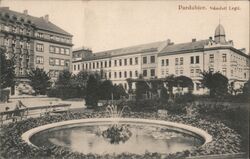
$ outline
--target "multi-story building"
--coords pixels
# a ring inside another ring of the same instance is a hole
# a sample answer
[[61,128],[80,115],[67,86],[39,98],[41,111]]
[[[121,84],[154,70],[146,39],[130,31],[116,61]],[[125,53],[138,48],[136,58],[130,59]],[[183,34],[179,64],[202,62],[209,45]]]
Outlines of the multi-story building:
[[16,89],[12,88],[12,95],[14,92],[14,90],[19,90],[19,92],[26,89],[30,89],[28,87],[27,73],[32,69],[37,67],[43,69],[50,74],[51,78],[55,80],[61,70],[68,69],[70,70],[71,63],[72,41],[72,35],[57,26],[49,21],[49,17],[47,14],[43,17],[36,17],[29,15],[27,9],[22,13],[16,12],[11,10],[7,7],[0,7],[0,46],[6,48],[6,54],[8,58],[15,57],[15,64],[16,84],[15,88]]
[[[157,54],[160,50],[166,46],[166,41],[161,42],[157,42],[129,47],[118,49],[94,53],[89,56],[72,62],[73,68],[73,73],[76,74],[81,70],[90,71],[96,71],[101,73],[102,77],[109,79],[115,84],[122,84],[126,90],[128,88],[126,80],[128,78],[138,78],[140,74],[144,74],[145,78],[156,78],[157,60]],[[72,53],[75,54],[75,52]]]
[[113,81],[114,84],[122,84],[126,90],[128,88],[126,80],[128,78],[138,78],[139,74],[143,75],[145,79],[156,78],[163,78],[172,74],[176,76],[183,75],[192,78],[194,85],[194,93],[201,94],[205,93],[206,89],[201,89],[200,79],[201,81],[201,72],[206,71],[220,72],[228,78],[230,82],[234,82],[236,88],[238,88],[249,79],[249,55],[247,55],[244,49],[236,49],[233,45],[233,41],[231,40],[227,41],[225,31],[222,25],[218,25],[215,31],[214,40],[211,36],[208,39],[196,41],[196,39],[192,39],[192,41],[186,43],[176,44],[170,42],[170,40],[141,45],[118,49],[89,54],[85,57],[72,61],[73,69],[73,73],[76,74],[81,70],[90,71],[98,71],[102,72],[104,77]]

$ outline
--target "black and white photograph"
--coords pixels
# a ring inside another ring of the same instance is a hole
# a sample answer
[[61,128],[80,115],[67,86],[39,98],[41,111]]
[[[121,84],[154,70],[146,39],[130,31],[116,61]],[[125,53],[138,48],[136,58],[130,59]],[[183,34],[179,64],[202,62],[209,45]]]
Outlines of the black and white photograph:
[[149,0],[28,0],[0,0],[0,159],[249,159],[249,119],[250,97],[250,51],[249,47],[250,27],[249,13],[250,1],[238,0],[233,1],[221,0],[217,1]]

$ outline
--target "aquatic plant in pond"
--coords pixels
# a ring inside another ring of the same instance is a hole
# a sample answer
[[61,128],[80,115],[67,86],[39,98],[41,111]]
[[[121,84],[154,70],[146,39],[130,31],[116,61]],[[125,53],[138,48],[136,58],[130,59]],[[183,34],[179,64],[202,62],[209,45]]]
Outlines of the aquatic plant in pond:
[[119,112],[117,105],[114,105],[112,104],[107,106],[106,111],[110,117],[110,118],[114,118],[113,124],[108,129],[103,131],[102,134],[103,137],[109,139],[110,143],[113,144],[118,144],[122,141],[123,143],[129,139],[132,135],[132,132],[129,130],[127,125],[120,125],[119,122],[119,118],[123,117],[122,116],[123,111],[125,108],[129,108],[126,106],[122,107],[122,108]]

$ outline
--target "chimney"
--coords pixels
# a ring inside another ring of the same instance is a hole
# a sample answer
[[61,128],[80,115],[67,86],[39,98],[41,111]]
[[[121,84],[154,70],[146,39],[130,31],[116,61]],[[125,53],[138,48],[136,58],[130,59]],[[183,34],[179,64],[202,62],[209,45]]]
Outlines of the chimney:
[[171,44],[171,40],[169,39],[167,39],[167,45]]
[[192,42],[196,42],[196,39],[194,38],[193,37]]
[[49,15],[47,14],[44,16],[44,20],[47,22],[49,22]]
[[28,10],[26,8],[23,12],[23,14],[28,15]]

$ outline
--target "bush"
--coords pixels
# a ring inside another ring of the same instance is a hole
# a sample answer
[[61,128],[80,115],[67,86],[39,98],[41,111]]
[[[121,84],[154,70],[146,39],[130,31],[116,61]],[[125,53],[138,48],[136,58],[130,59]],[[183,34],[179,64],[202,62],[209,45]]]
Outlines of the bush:
[[163,106],[163,104],[159,101],[161,100],[149,99],[147,100],[141,100],[133,101],[129,101],[125,104],[128,104],[126,105],[130,107],[132,111],[157,111],[157,110],[162,108]]
[[8,102],[9,97],[10,95],[10,90],[1,90],[0,88],[0,101],[3,102]]

